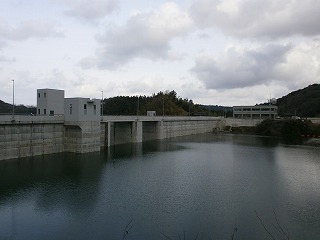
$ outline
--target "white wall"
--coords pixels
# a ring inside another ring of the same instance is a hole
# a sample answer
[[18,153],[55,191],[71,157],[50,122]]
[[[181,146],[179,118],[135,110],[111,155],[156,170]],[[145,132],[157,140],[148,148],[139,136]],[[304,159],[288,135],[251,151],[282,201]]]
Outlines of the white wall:
[[[54,113],[50,115],[61,115],[64,114],[64,90],[50,89],[37,89],[37,115],[49,115],[51,114],[49,113]],[[39,112],[40,109],[40,114]]]
[[[65,98],[64,106],[65,120],[66,121],[73,121],[71,122],[80,121],[100,121],[100,103],[101,103],[100,99],[78,98]],[[86,105],[86,109],[84,109],[84,105]]]

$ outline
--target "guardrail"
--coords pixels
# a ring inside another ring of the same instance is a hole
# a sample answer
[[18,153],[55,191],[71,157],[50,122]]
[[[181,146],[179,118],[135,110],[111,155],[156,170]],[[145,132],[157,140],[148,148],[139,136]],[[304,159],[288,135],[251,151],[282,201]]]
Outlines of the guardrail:
[[106,115],[104,116],[103,116],[101,121],[106,122],[124,122],[143,121],[206,121],[219,120],[223,118],[224,117],[220,117],[200,116],[136,116],[132,115],[130,116],[126,116],[116,115],[118,116],[110,115]]
[[25,123],[23,124],[32,123],[63,123],[64,121],[64,115],[13,115],[0,115],[0,124],[19,123]]

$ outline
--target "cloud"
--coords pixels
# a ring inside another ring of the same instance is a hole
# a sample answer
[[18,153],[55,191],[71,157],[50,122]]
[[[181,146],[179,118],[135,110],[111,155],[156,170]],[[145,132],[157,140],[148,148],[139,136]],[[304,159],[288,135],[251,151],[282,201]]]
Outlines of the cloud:
[[116,9],[117,9],[119,2],[119,0],[89,0],[91,1],[85,0],[62,0],[64,1],[59,1],[61,2],[68,6],[68,10],[65,11],[66,14],[70,16],[82,19],[86,21],[94,21],[99,19],[110,14]]
[[98,40],[100,47],[97,51],[98,61],[99,68],[113,69],[118,68],[120,65],[125,64],[136,58],[142,58],[154,60],[159,59],[170,59],[170,57],[180,55],[171,52],[170,42],[175,38],[184,36],[189,32],[193,25],[193,23],[188,14],[183,11],[174,3],[164,3],[159,9],[142,12],[139,12],[129,18],[126,24],[107,31],[104,35],[99,37]]
[[65,35],[60,31],[58,30],[57,26],[54,22],[43,20],[32,20],[21,22],[20,25],[14,26],[12,26],[8,24],[0,19],[0,38],[1,38],[5,40],[12,40],[19,41],[29,39],[31,38],[42,39],[54,37],[62,37]]
[[199,80],[203,82],[208,89],[231,89],[266,84],[274,79],[275,75],[274,74],[275,69],[278,65],[286,62],[286,56],[292,47],[289,45],[269,44],[269,45],[253,48],[230,47],[220,56],[216,57],[205,54],[198,57],[195,62],[195,66],[191,70]]
[[275,66],[273,74],[275,79],[279,80],[281,84],[285,83],[289,90],[294,90],[305,87],[311,84],[320,82],[320,49],[317,45],[317,41],[316,40],[309,43],[301,43],[289,52],[286,57],[286,61],[282,62],[282,63]]
[[225,32],[238,37],[249,38],[251,37],[256,38],[262,37],[267,38],[273,38],[286,37],[298,35],[303,36],[315,36],[320,34],[320,25],[316,23],[320,22],[320,1],[308,0],[293,0],[289,1],[279,0],[254,0],[226,0],[222,1],[218,0],[196,0],[190,9],[190,14],[198,25],[202,27],[209,27],[220,28]]
[[17,61],[13,58],[9,59],[10,58],[5,57],[0,55],[0,62],[4,62],[11,63]]

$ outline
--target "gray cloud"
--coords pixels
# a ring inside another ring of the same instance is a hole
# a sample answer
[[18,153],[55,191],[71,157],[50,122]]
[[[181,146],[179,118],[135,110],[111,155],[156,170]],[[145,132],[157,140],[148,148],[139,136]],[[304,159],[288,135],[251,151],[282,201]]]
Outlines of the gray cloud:
[[105,35],[98,38],[98,42],[100,43],[100,47],[97,51],[98,61],[100,68],[114,69],[138,57],[154,60],[159,59],[169,59],[175,54],[171,54],[170,42],[175,38],[186,35],[192,27],[192,21],[189,17],[189,15],[184,12],[174,3],[168,3],[161,5],[159,9],[145,12],[140,12],[130,17],[124,26],[115,27],[111,30],[107,31]]
[[265,84],[273,80],[275,76],[274,71],[276,66],[286,61],[286,56],[292,47],[288,45],[279,45],[272,44],[253,49],[238,49],[234,47],[230,48],[222,55],[218,57],[206,56],[201,56],[196,59],[195,66],[190,70],[196,75],[198,79],[204,83],[207,88],[212,89],[232,89]]
[[240,37],[260,37],[271,38],[286,37],[295,35],[310,36],[320,35],[320,25],[316,23],[320,22],[320,1],[308,0],[293,0],[289,1],[281,0],[257,0],[253,1],[249,0],[239,0],[241,1],[227,0],[223,1],[217,0],[198,0],[190,7],[190,12],[197,24],[202,27],[217,27],[230,34]]
[[23,22],[20,25],[16,26],[11,26],[0,19],[0,38],[4,39],[5,40],[13,40],[18,41],[25,40],[30,38],[43,39],[53,37],[62,37],[65,35],[60,31],[58,30],[57,25],[53,22],[42,20],[31,20]]
[[65,11],[66,14],[70,16],[82,19],[88,21],[94,21],[112,13],[117,8],[119,4],[119,0],[93,0],[89,1],[85,0],[62,0],[59,2],[61,2],[68,6],[68,10]]
[[13,58],[9,59],[9,58],[2,56],[0,56],[0,62],[4,62],[11,63],[17,61]]

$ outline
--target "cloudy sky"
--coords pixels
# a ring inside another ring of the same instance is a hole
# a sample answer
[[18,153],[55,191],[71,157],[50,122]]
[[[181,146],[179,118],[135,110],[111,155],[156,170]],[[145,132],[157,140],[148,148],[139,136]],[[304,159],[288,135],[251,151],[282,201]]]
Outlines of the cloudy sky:
[[195,103],[230,106],[235,105],[248,105],[264,102],[271,97],[281,97],[292,91],[305,87],[313,83],[320,83],[320,0],[179,0],[173,1],[146,0],[0,0],[0,100],[12,103],[12,78],[15,85],[15,103],[36,104],[36,88],[65,89],[65,97],[82,97],[101,98],[102,90],[105,98],[121,95],[149,95],[160,91],[175,90],[180,97],[194,100]]

